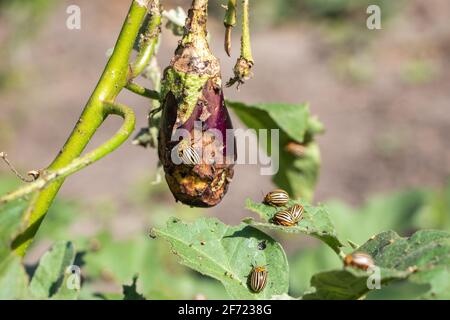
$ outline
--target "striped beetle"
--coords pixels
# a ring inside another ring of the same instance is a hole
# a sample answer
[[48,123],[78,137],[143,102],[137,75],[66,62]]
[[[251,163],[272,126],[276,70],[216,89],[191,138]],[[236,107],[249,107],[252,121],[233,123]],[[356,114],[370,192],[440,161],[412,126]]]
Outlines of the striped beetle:
[[287,192],[281,189],[277,189],[268,193],[264,198],[264,203],[275,206],[282,206],[286,205],[289,200],[289,196]]
[[250,274],[249,284],[250,288],[254,293],[258,293],[262,291],[265,287],[267,283],[268,276],[268,272],[266,267],[264,266],[253,266],[252,270]]
[[292,217],[292,220],[296,222],[295,223],[299,222],[303,217],[304,208],[302,205],[296,204],[294,206],[288,209]]
[[277,212],[272,219],[273,223],[284,226],[289,227],[293,226],[298,222],[296,221],[295,221],[292,215],[291,210],[287,209],[286,210],[282,210]]
[[344,265],[347,266],[351,266],[359,269],[366,270],[369,268],[374,266],[375,264],[372,257],[368,254],[363,252],[355,252],[345,256],[344,261]]
[[201,160],[199,155],[197,151],[191,146],[186,142],[183,139],[178,145],[178,155],[182,161],[184,165],[195,165],[200,164]]

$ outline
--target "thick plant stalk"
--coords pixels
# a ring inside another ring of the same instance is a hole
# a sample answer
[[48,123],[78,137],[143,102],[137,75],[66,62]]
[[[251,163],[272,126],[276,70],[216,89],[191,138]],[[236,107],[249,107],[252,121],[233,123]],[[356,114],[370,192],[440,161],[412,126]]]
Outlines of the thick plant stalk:
[[[169,67],[164,71],[161,93],[161,104],[163,108],[159,136],[158,151],[160,160],[164,168],[166,180],[176,200],[192,206],[207,207],[214,206],[219,203],[227,191],[229,183],[232,179],[235,150],[227,144],[227,129],[232,129],[231,121],[224,102],[219,61],[211,52],[207,40],[207,32],[206,25],[208,0],[194,0],[186,22],[185,33],[177,49]],[[177,136],[181,132],[187,133],[189,137],[184,137],[181,142]],[[173,156],[177,153],[181,161],[177,163]],[[221,137],[217,140],[217,132]]]
[[[151,57],[152,47],[152,41],[148,41],[143,44],[136,63],[129,65],[129,61],[133,47],[143,21],[149,9],[154,14],[159,15],[159,2],[148,0],[134,0],[131,6],[112,54],[97,86],[89,100],[78,122],[64,146],[50,166],[45,171],[49,174],[66,170],[71,173],[89,164],[92,161],[81,162],[81,167],[77,167],[77,160],[98,128],[109,115],[118,113],[118,105],[113,103],[122,89],[128,85],[142,70],[141,66],[146,64]],[[24,215],[22,223],[25,230],[13,241],[12,247],[18,254],[23,256],[34,237],[50,206],[63,183],[65,174],[62,174],[60,178],[46,184],[43,189],[33,194],[28,207]],[[120,138],[110,140],[108,144],[101,147],[105,147],[104,152],[97,154],[101,157],[109,153],[125,141],[125,132],[127,138],[131,131],[131,126],[126,131],[120,132]],[[127,110],[124,124],[135,124]],[[159,32],[159,24],[155,23],[158,29],[153,28],[147,35],[153,32]],[[35,183],[40,183],[38,179]],[[76,166],[76,170],[72,171]]]

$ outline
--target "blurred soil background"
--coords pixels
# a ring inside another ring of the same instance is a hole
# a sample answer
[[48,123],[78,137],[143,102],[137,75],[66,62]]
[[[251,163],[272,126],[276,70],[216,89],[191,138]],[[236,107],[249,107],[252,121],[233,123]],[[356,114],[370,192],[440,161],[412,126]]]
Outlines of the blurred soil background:
[[[336,198],[352,205],[360,205],[372,195],[421,186],[440,187],[446,183],[450,172],[450,31],[449,23],[450,2],[446,0],[370,1],[342,0],[324,1],[286,1],[254,0],[252,41],[255,61],[254,79],[249,81],[237,92],[235,88],[225,89],[226,98],[250,103],[267,102],[310,103],[311,110],[325,124],[326,132],[319,140],[323,159],[322,169],[315,199],[320,203]],[[0,1],[0,150],[7,152],[11,161],[24,171],[44,167],[50,163],[68,136],[98,80],[107,60],[106,51],[113,47],[129,5],[129,0],[82,0],[62,1],[38,0],[22,7],[22,1]],[[110,225],[119,237],[150,227],[147,222],[153,206],[140,206],[136,198],[143,199],[155,188],[164,189],[165,181],[159,187],[151,184],[155,177],[157,158],[156,151],[133,146],[130,141],[98,163],[67,179],[59,197],[83,202],[86,219],[75,225],[73,230],[85,233],[94,232],[96,215],[109,210],[119,213]],[[227,196],[218,207],[200,212],[234,224],[250,214],[243,207],[246,198],[261,199],[261,194],[273,188],[269,177],[260,175],[258,166],[237,165],[235,177]],[[239,27],[234,30],[233,58],[228,58],[224,52],[221,1],[211,1],[211,20],[209,24],[213,51],[221,59],[223,79],[229,79],[239,51]],[[133,107],[138,117],[137,129],[146,126],[148,101],[124,91],[118,100]],[[178,39],[165,28],[158,59],[162,67],[166,66],[172,56]],[[369,4],[380,4],[382,11],[382,30],[367,30],[366,25],[366,9]],[[72,4],[81,6],[82,30],[66,29],[67,7]],[[90,149],[104,141],[121,125],[118,119],[109,119],[91,142]],[[159,193],[153,200],[172,206],[173,200],[168,193]],[[180,5],[186,10],[190,1],[162,1],[167,9]],[[3,178],[10,174],[2,164],[0,170]],[[235,127],[243,126],[235,119]]]

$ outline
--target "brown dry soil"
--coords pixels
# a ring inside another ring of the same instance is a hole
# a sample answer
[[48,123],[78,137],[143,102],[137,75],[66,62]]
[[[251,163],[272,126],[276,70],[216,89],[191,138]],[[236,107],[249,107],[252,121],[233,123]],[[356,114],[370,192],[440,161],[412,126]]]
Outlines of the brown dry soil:
[[[445,0],[428,0],[426,8],[420,1],[411,1],[401,15],[383,26],[383,30],[369,32],[370,48],[357,56],[357,69],[368,70],[370,77],[362,81],[350,81],[345,66],[333,67],[335,59],[334,49],[318,27],[305,23],[258,31],[253,36],[255,78],[243,86],[241,90],[227,89],[225,93],[229,99],[250,102],[309,102],[312,110],[325,124],[327,131],[319,140],[323,156],[323,165],[316,195],[317,202],[337,198],[356,205],[375,193],[386,193],[408,187],[439,186],[445,183],[450,172],[450,33],[448,15],[450,2]],[[14,60],[27,75],[26,85],[1,93],[0,105],[1,149],[7,151],[11,159],[22,169],[45,167],[57,153],[70,132],[99,77],[107,60],[105,52],[113,46],[127,8],[128,1],[75,0],[82,10],[82,30],[70,31],[65,28],[66,6],[63,1],[48,19],[36,38],[22,46]],[[138,181],[151,180],[157,161],[156,152],[132,146],[129,141],[116,152],[67,180],[61,192],[63,196],[91,201],[113,201],[123,219],[115,224],[123,233],[142,228],[142,209],[130,203],[129,195]],[[242,208],[246,197],[261,198],[261,192],[271,189],[270,177],[260,177],[258,167],[239,165],[227,197],[215,209],[208,209],[207,214],[218,216],[226,222],[238,223],[248,213]],[[227,58],[222,48],[222,31],[220,22],[211,22],[212,47],[221,61],[224,79],[230,77],[235,58]],[[136,109],[139,127],[145,126],[148,101],[125,92],[118,99]],[[167,31],[159,53],[161,65],[167,65],[178,40]],[[423,82],[420,71],[418,81],[404,80],[415,61],[425,61],[426,71],[432,75]],[[120,124],[118,119],[110,119],[95,137],[90,148],[106,140]],[[235,34],[235,54],[240,35]],[[236,119],[235,126],[241,126]]]

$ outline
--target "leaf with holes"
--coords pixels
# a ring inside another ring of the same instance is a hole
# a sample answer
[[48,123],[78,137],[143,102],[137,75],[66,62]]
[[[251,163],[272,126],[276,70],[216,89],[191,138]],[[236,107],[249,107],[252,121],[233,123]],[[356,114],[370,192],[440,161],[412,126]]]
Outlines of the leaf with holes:
[[[234,299],[269,299],[273,296],[288,293],[288,264],[286,256],[281,246],[273,239],[264,233],[253,227],[243,224],[236,226],[229,226],[213,218],[202,218],[192,223],[186,223],[172,217],[168,222],[166,227],[153,229],[154,235],[165,239],[172,245],[173,253],[179,257],[181,263],[203,274],[207,275],[220,281],[225,287],[230,296]],[[252,265],[266,266],[268,270],[268,279],[265,289],[258,293],[253,293],[248,286],[248,278],[252,269]]]
[[295,204],[301,204],[304,208],[303,219],[299,222],[297,226],[287,227],[276,225],[270,222],[276,212],[281,209],[261,203],[257,203],[247,198],[246,208],[258,214],[265,222],[257,222],[250,218],[244,220],[245,223],[259,228],[270,229],[290,233],[300,233],[312,236],[319,239],[324,242],[338,254],[343,245],[338,238],[335,230],[327,211],[323,206],[315,207],[309,205],[302,200],[290,200],[287,206],[291,206]]

